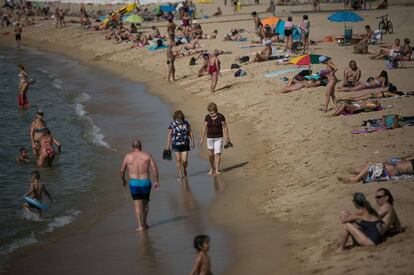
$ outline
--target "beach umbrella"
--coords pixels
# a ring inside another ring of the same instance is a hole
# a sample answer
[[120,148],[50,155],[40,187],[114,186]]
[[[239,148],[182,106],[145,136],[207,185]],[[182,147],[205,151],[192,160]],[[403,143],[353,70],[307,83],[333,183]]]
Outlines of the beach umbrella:
[[329,16],[328,19],[329,20],[333,22],[344,22],[346,28],[346,23],[349,22],[360,22],[365,20],[357,14],[353,12],[347,11],[342,11],[340,12],[336,12]]
[[276,17],[270,17],[266,18],[261,20],[261,21],[264,26],[266,25],[273,26],[274,26],[279,22],[280,18]]
[[129,23],[140,23],[144,22],[144,18],[141,16],[134,14],[127,16],[124,21],[124,22]]
[[[320,64],[319,59],[322,55],[312,54],[306,54],[296,57],[292,58],[290,61],[291,64],[294,64],[299,66],[302,65]],[[330,59],[329,56],[328,59]]]

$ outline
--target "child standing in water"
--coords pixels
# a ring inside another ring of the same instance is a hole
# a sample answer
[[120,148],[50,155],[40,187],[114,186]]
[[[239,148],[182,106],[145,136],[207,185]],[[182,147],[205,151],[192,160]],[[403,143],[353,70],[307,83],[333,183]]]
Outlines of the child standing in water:
[[193,268],[190,274],[193,275],[212,275],[211,270],[211,264],[210,259],[207,253],[209,250],[209,246],[210,240],[208,236],[206,235],[199,235],[194,238],[194,247],[198,253],[197,257],[193,266]]
[[[31,173],[31,179],[32,181],[30,185],[29,189],[24,195],[41,202],[42,198],[42,195],[44,192],[52,203],[52,199],[49,193],[43,184],[39,182],[40,178],[40,173],[36,170]],[[41,209],[29,203],[23,203],[23,208],[32,213],[31,209],[36,209],[38,213],[39,217],[41,217]]]

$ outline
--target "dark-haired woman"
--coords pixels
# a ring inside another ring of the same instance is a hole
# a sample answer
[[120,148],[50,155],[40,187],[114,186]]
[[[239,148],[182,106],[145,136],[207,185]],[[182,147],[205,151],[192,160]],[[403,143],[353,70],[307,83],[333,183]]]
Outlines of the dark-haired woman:
[[342,87],[336,90],[340,92],[354,91],[358,91],[366,89],[371,89],[389,86],[388,75],[386,71],[381,71],[380,75],[376,77],[371,77],[365,82],[361,82],[353,87]]
[[394,199],[391,193],[388,189],[384,188],[379,188],[376,192],[375,199],[379,207],[378,210],[379,217],[383,220],[384,224],[384,230],[386,235],[394,235],[399,233],[403,231],[403,227],[401,225],[400,221],[396,212],[394,208]]
[[376,211],[365,198],[364,194],[358,192],[353,194],[353,202],[358,212],[351,213],[343,211],[340,218],[344,230],[341,232],[339,246],[336,252],[343,252],[346,248],[347,242],[351,236],[355,244],[368,247],[377,245],[384,241],[384,222],[380,218]]
[[187,175],[188,159],[188,151],[190,151],[190,142],[193,149],[195,147],[193,135],[191,129],[189,122],[185,120],[185,117],[182,111],[179,110],[173,113],[173,121],[170,125],[168,129],[167,143],[166,148],[168,149],[172,149],[175,153],[177,170],[178,174],[178,180],[182,180]]
[[19,78],[19,82],[18,91],[19,89],[18,98],[18,104],[20,109],[29,108],[31,107],[27,98],[27,92],[30,85],[30,84],[27,72],[26,73],[24,65],[20,64],[16,66],[19,68],[19,72],[18,76]]

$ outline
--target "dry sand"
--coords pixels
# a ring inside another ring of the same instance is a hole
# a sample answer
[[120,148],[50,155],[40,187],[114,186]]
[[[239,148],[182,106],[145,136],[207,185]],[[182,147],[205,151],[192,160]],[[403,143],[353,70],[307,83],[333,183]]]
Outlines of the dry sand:
[[[38,27],[25,28],[23,43],[62,53],[95,65],[101,65],[128,78],[146,82],[150,87],[151,92],[164,98],[174,106],[189,114],[194,124],[204,116],[206,103],[215,101],[228,120],[234,148],[224,155],[225,167],[233,167],[222,176],[227,185],[211,212],[216,221],[230,230],[235,236],[236,257],[229,274],[292,274],[303,273],[338,274],[348,273],[369,274],[412,274],[414,267],[413,203],[414,180],[380,183],[347,185],[337,181],[337,176],[348,174],[350,170],[371,161],[380,161],[392,156],[398,156],[414,153],[414,126],[364,135],[352,135],[350,130],[359,129],[362,121],[391,113],[414,115],[414,97],[382,100],[383,105],[393,107],[382,111],[348,116],[333,117],[318,110],[324,102],[325,88],[313,88],[286,94],[268,95],[281,90],[285,83],[278,78],[264,78],[263,74],[269,71],[293,67],[293,65],[277,65],[272,61],[246,65],[247,77],[235,78],[232,72],[224,72],[218,83],[218,91],[213,95],[209,94],[209,77],[196,77],[200,65],[188,67],[189,57],[179,59],[176,63],[178,81],[173,86],[165,82],[166,60],[164,51],[151,53],[143,49],[131,49],[129,44],[117,44],[113,41],[105,41],[102,32],[80,30],[76,24],[56,31],[49,23]],[[365,193],[373,204],[375,191],[379,186],[389,188],[395,196],[397,213],[408,229],[405,233],[391,238],[376,248],[357,248],[340,255],[334,254],[340,229],[339,214],[342,209],[353,211],[351,193],[358,191]],[[222,68],[227,69],[239,56],[248,55],[260,48],[240,50],[239,46],[248,43],[224,42],[220,39],[232,28],[237,27],[253,31],[254,25],[249,14],[252,10],[265,11],[266,5],[245,8],[241,15],[199,20],[207,33],[219,29],[219,40],[201,40],[206,50],[220,49],[233,52],[220,57]],[[312,52],[330,56],[340,69],[339,78],[350,59],[355,59],[362,70],[362,79],[377,75],[385,68],[383,61],[372,61],[365,55],[354,55],[351,47],[340,47],[331,42],[312,45]],[[395,38],[413,38],[414,8],[402,6],[393,6],[386,11],[393,22],[395,33],[384,37],[384,44],[391,44]],[[309,13],[311,24],[311,40],[319,41],[329,35],[343,34],[343,24],[328,22],[329,12]],[[414,63],[408,63],[408,69],[387,70],[391,81],[401,90],[414,89]],[[311,11],[311,6],[278,7],[277,15],[285,17],[294,11],[294,23],[299,24],[303,11]],[[360,13],[366,21],[352,24],[354,31],[362,32],[365,24],[377,25],[376,17],[386,12],[373,10]],[[322,10],[342,8],[338,5],[322,5]],[[216,6],[206,5],[204,9],[214,10]],[[227,7],[223,13],[231,15],[231,8]],[[253,34],[247,33],[249,40],[256,38]],[[316,64],[316,69],[324,68]]]

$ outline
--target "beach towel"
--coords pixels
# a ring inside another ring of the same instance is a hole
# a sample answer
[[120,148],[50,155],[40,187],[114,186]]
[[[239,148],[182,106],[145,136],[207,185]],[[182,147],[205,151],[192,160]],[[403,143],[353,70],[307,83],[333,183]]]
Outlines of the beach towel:
[[[385,130],[391,130],[395,128],[387,129],[385,126],[382,118],[380,119],[372,119],[365,121],[363,121],[362,125],[367,127],[365,127],[365,129],[354,130],[350,132],[353,134],[366,134],[380,131]],[[414,126],[414,116],[411,116],[407,117],[400,117],[399,122],[398,120],[399,124],[400,127],[409,126]]]
[[383,164],[384,163],[376,163],[378,164],[369,165],[368,170],[368,175],[364,180],[363,182],[365,183],[369,183],[375,181],[388,181],[391,179],[390,178]]
[[174,12],[176,11],[176,9],[174,6],[166,5],[162,5],[160,6],[159,7],[160,11],[165,12],[163,13]]
[[302,70],[303,69],[297,68],[288,68],[290,69],[277,70],[271,71],[264,74],[264,77],[273,77],[289,73]]
[[163,45],[158,47],[157,45],[151,45],[144,48],[148,49],[146,50],[153,52],[161,49],[165,49],[169,47],[167,45]]

